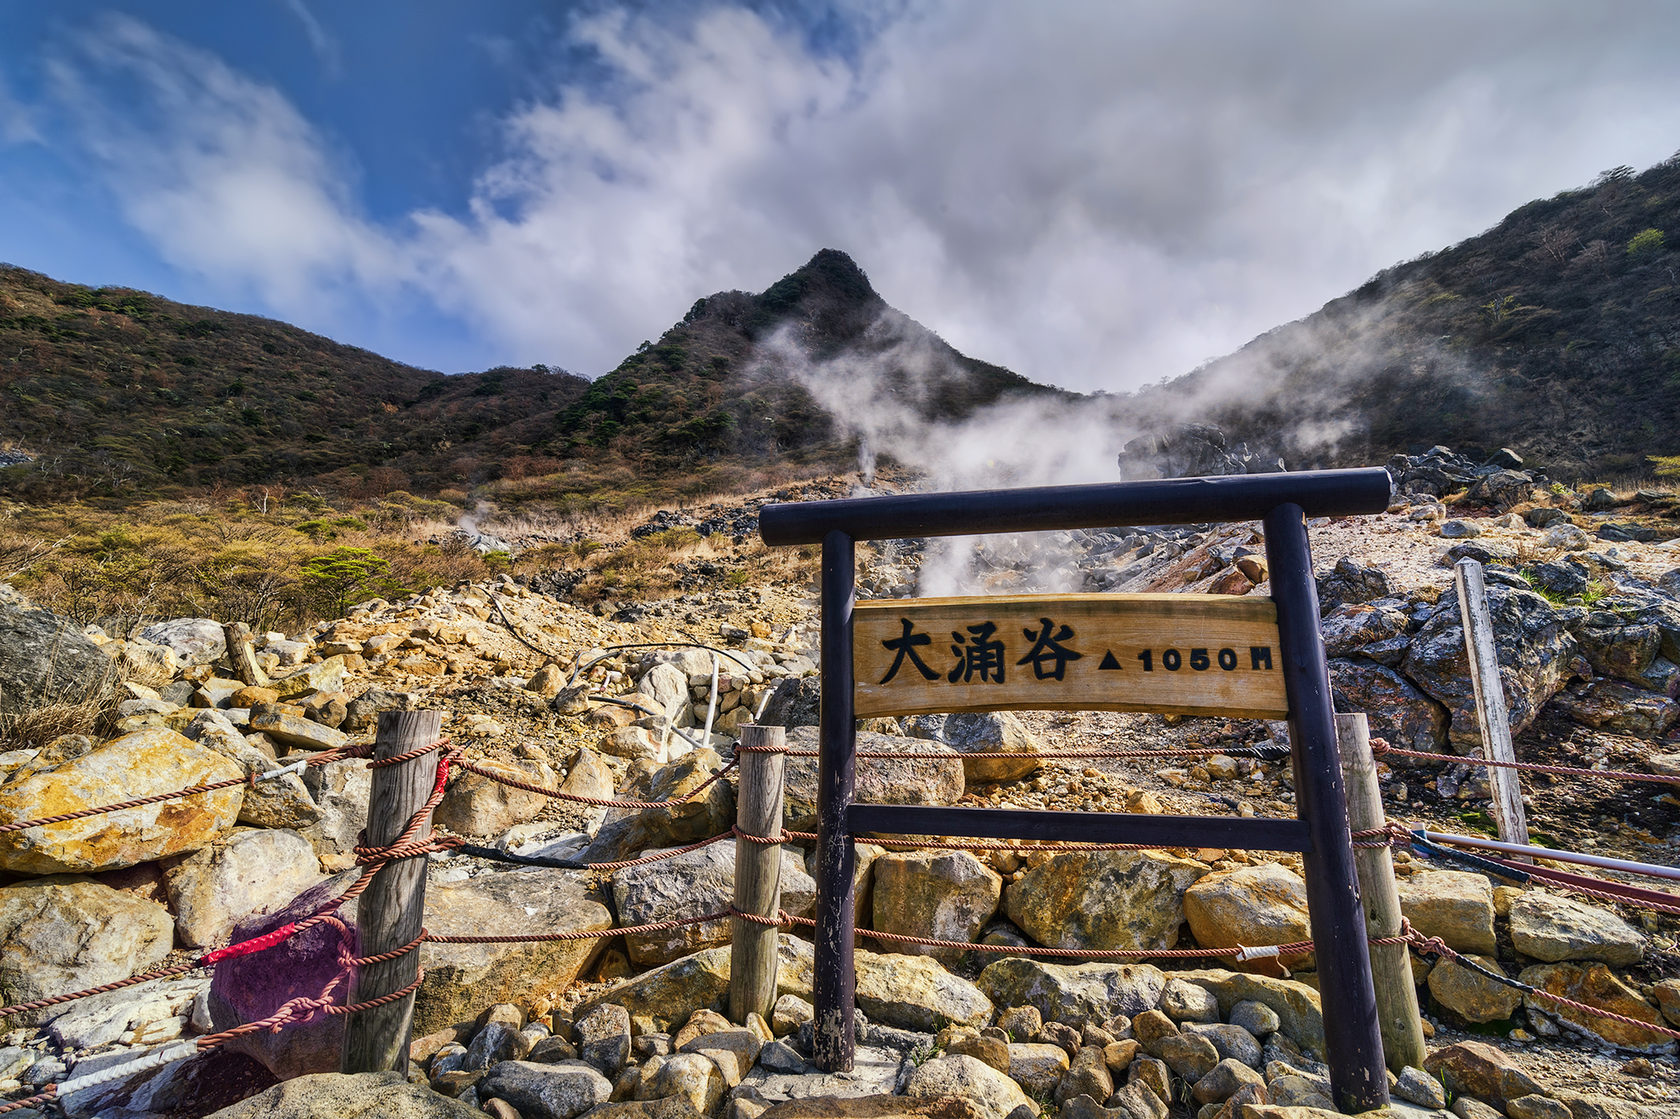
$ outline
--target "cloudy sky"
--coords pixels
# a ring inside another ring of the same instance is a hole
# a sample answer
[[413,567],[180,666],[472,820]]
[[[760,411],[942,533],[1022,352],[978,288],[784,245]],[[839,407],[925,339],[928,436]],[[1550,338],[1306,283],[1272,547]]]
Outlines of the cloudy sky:
[[0,259],[83,284],[135,286],[189,302],[268,314],[427,368],[455,371],[540,362],[596,376],[716,289],[760,290],[826,245],[850,252],[886,298],[968,353],[1071,388],[1121,390],[1180,373],[1348,290],[1382,267],[1481,232],[1521,202],[1585,184],[1611,165],[1648,166],[1680,149],[1680,5],[1664,0],[1291,1],[961,0],[751,3],[330,0],[17,0],[0,4]]

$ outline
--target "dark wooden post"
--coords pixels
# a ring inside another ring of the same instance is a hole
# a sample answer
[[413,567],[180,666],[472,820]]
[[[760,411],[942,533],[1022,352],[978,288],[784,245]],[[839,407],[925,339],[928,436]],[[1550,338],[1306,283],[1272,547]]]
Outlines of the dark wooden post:
[[[785,755],[779,752],[786,744],[783,727],[749,725],[741,727],[737,826],[742,834],[779,839],[783,824],[783,780]],[[768,1021],[777,992],[778,928],[734,917],[733,924],[729,998],[731,1019],[741,1024],[755,1011]],[[734,909],[773,919],[779,914],[782,845],[753,843],[738,836],[735,842]]]
[[1345,1112],[1356,1113],[1384,1106],[1389,1100],[1377,1011],[1365,945],[1367,936],[1347,818],[1347,808],[1337,748],[1333,706],[1304,512],[1300,505],[1287,502],[1270,509],[1263,520],[1273,599],[1278,611],[1280,658],[1290,713],[1293,765],[1299,816],[1307,826],[1312,849],[1303,855],[1310,925],[1315,943],[1331,1082],[1335,1103]]
[[854,1059],[855,979],[853,953],[855,930],[854,885],[855,854],[846,814],[854,795],[855,740],[852,617],[855,595],[855,548],[852,536],[833,530],[823,537],[821,576],[821,699],[817,797],[818,835],[813,992],[815,1008],[813,1059],[818,1067],[829,1072],[851,1071]]
[[[1397,1074],[1407,1066],[1422,1068],[1426,1050],[1415,987],[1406,944],[1372,945],[1369,954],[1374,992],[1379,1015],[1379,1028],[1387,1066]],[[1386,823],[1374,757],[1371,752],[1367,716],[1363,714],[1336,715],[1337,734],[1351,830],[1356,832],[1383,828]],[[1355,856],[1368,934],[1378,939],[1400,934],[1402,917],[1389,847],[1356,848]]]
[[[391,861],[380,867],[358,902],[357,923],[361,956],[390,952],[412,942],[422,929],[427,858],[423,855]],[[392,1070],[407,1073],[414,995],[348,1016],[340,1062],[343,1073]],[[434,751],[408,762],[373,769],[365,841],[370,846],[386,845],[398,837],[414,813],[424,805],[435,784],[439,753]],[[387,712],[379,716],[374,756],[375,760],[403,754],[436,741],[442,726],[441,711]],[[407,987],[418,974],[418,949],[392,960],[361,967],[350,1002],[368,1001]]]

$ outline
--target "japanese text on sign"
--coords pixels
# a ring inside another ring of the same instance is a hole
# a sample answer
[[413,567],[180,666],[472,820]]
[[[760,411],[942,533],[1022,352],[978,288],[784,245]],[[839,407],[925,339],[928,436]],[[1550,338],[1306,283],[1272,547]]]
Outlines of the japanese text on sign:
[[1276,610],[1268,599],[1172,594],[1167,595],[1075,595],[1052,598],[1017,596],[858,603],[854,616],[856,703],[859,716],[1014,708],[1146,710],[1277,718],[1287,712],[1277,660]]

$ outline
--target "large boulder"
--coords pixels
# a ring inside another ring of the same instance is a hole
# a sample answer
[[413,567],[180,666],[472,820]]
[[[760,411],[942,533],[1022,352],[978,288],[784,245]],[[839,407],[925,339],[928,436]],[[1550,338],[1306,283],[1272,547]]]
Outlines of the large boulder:
[[[434,822],[439,826],[462,836],[498,835],[515,825],[534,820],[547,806],[551,798],[541,794],[515,788],[489,777],[459,769],[451,776],[444,795],[434,814]],[[558,784],[558,777],[551,767],[539,759],[523,759],[515,762],[479,762],[485,767],[516,781],[553,788]]]
[[[600,939],[506,944],[431,944],[422,959],[427,972],[415,1003],[415,1031],[423,1034],[475,1015],[486,1004],[506,1002],[531,1010],[546,1007],[568,988],[604,944]],[[584,872],[544,868],[518,868],[453,882],[429,884],[426,900],[426,926],[436,935],[549,933],[598,931],[612,927],[612,916]]]
[[1220,1016],[1228,1018],[1233,1007],[1242,1002],[1257,1002],[1267,1007],[1277,1015],[1282,1032],[1305,1051],[1322,1053],[1324,1045],[1324,1029],[1319,991],[1299,981],[1218,969],[1175,972],[1175,978],[1203,987],[1217,997]]
[[[597,1008],[608,1003],[620,1005],[628,1012],[636,1033],[673,1032],[697,1009],[723,1010],[727,1000],[731,949],[725,945],[705,949],[619,982],[604,992],[586,999],[572,1012],[578,1021]],[[777,996],[792,995],[809,1000],[812,988],[813,950],[810,943],[782,932],[778,936]]]
[[[903,805],[954,805],[965,792],[965,770],[959,754],[948,746],[932,741],[860,731],[856,736],[858,753],[905,753],[923,756],[902,758],[858,758],[855,773],[855,800],[859,803]],[[784,827],[810,832],[816,828],[817,758],[789,756],[785,764]],[[801,749],[817,749],[819,731],[814,727],[796,727],[787,734],[788,746]],[[950,760],[926,758],[930,754],[949,755]]]
[[[609,810],[590,847],[580,856],[585,862],[608,862],[631,858],[646,850],[685,845],[729,830],[735,822],[735,791],[727,780],[709,780],[724,764],[720,756],[708,748],[699,748],[654,772],[647,795],[633,798],[651,802],[670,801],[669,807]],[[704,785],[704,791],[686,800],[681,800]]]
[[[1660,1013],[1612,973],[1604,964],[1596,963],[1584,968],[1568,963],[1537,964],[1525,969],[1518,976],[1519,981],[1549,994],[1664,1028]],[[1673,1050],[1674,1042],[1669,1037],[1628,1023],[1601,1017],[1533,995],[1525,995],[1525,1005],[1531,1017],[1542,1014],[1610,1044],[1629,1049],[1657,1051]]]
[[[1522,1002],[1522,992],[1449,959],[1443,959],[1430,969],[1427,981],[1428,988],[1437,1005],[1465,1022],[1480,1023],[1509,1020]],[[1493,956],[1472,956],[1466,958],[1495,974],[1504,975],[1503,967]]]
[[183,946],[202,948],[221,943],[242,919],[284,907],[298,895],[321,880],[318,859],[308,840],[293,830],[237,828],[222,841],[185,857],[165,873],[171,907],[175,910],[178,939]]
[[[702,915],[730,908],[734,896],[736,843],[732,838],[661,861],[619,870],[612,875],[613,906],[622,925],[631,926]],[[709,946],[728,943],[731,938],[731,921],[721,920],[657,932],[626,935],[626,948],[631,961],[640,964],[663,964]],[[809,916],[815,904],[816,886],[795,849],[782,847],[780,875],[781,908],[796,916]]]
[[914,1099],[937,1099],[955,1097],[967,1100],[989,1119],[1020,1119],[1037,1116],[1041,1110],[1009,1076],[968,1055],[946,1055],[929,1060],[915,1069],[907,1084],[906,1095]]
[[[1197,943],[1203,947],[1267,946],[1311,940],[1305,883],[1295,872],[1272,862],[1208,874],[1186,889],[1183,901],[1185,916]],[[1240,970],[1262,971],[1263,962],[1292,969],[1310,967],[1311,952],[1282,957],[1277,961],[1251,961]]]
[[[485,1004],[507,1002],[529,1008],[545,1007],[572,983],[600,946],[598,939],[504,944],[429,944],[421,951],[425,976],[415,1002],[414,1030],[419,1036],[476,1016]],[[452,883],[428,883],[425,926],[437,935],[511,934],[600,931],[611,926],[610,912],[584,886],[582,872],[525,867]],[[291,998],[318,997],[339,972],[338,957],[344,943],[353,955],[361,949],[355,933],[358,904],[354,899],[336,910],[348,933],[334,921],[316,925],[261,953],[226,960],[214,971],[209,1006],[217,1030],[266,1017]],[[281,1034],[260,1033],[237,1038],[228,1045],[257,1059],[281,1079],[338,1067],[345,1018],[332,1016],[290,1027]],[[230,938],[237,943],[322,911],[354,881],[353,871],[310,888],[280,911],[239,922]]]
[[[1018,717],[1007,711],[993,712],[966,712],[948,715],[923,715],[910,720],[907,729],[912,737],[942,742],[964,755],[963,764],[966,782],[970,784],[1012,781],[1031,775],[1041,768],[1042,762],[1038,755],[1044,746]],[[965,755],[1003,753],[1020,756],[1003,758],[969,757]]]
[[1565,897],[1527,891],[1512,901],[1509,918],[1513,946],[1521,955],[1544,962],[1581,961],[1599,961],[1616,966],[1630,966],[1643,959],[1645,944],[1640,932],[1612,912]]
[[224,656],[227,650],[225,633],[222,624],[208,618],[180,618],[153,624],[142,630],[138,636],[140,640],[169,647],[182,665],[191,666],[213,664]]
[[[1540,709],[1572,675],[1578,647],[1549,603],[1538,594],[1494,583],[1485,589],[1493,624],[1496,651],[1513,734],[1526,730]],[[1463,750],[1480,747],[1480,733],[1464,641],[1463,627],[1456,595],[1445,595],[1411,642],[1403,665],[1404,675],[1421,690],[1446,706],[1451,716],[1448,734],[1453,744]]]
[[1486,877],[1477,873],[1457,871],[1424,871],[1399,879],[1397,886],[1403,916],[1423,935],[1439,937],[1450,947],[1458,951],[1490,955],[1496,950],[1494,927],[1495,911],[1491,885]]
[[291,1078],[254,1096],[213,1113],[208,1119],[365,1119],[482,1119],[484,1112],[458,1100],[437,1093],[424,1084],[411,1084],[398,1072],[375,1072],[350,1075],[328,1072]]
[[1004,893],[1004,910],[1011,921],[1042,945],[1070,949],[1162,949],[1175,947],[1184,917],[1183,892],[1208,870],[1204,864],[1153,850],[1145,851],[1074,851],[1055,854],[1021,876]]
[[[161,963],[173,945],[173,924],[167,910],[158,903],[85,879],[59,875],[0,888],[0,1005],[23,1003],[125,978]],[[12,1025],[35,1021],[33,1016],[21,1015],[8,1021]]]
[[[0,869],[23,874],[89,872],[123,867],[201,849],[231,829],[239,816],[244,789],[238,784],[221,790],[165,800],[154,804],[0,834]],[[218,752],[166,728],[154,727],[128,734],[45,771],[39,771],[0,784],[0,824],[47,817],[246,776],[243,768]]]
[[687,673],[673,664],[662,663],[654,665],[645,672],[639,681],[636,690],[637,702],[669,720],[672,726],[681,728],[694,725],[690,699]]
[[1554,698],[1552,705],[1578,724],[1647,739],[1655,739],[1666,733],[1680,716],[1680,704],[1665,695],[1612,680],[1595,680],[1578,688],[1565,689]]
[[1373,733],[1396,747],[1415,751],[1438,752],[1447,744],[1449,719],[1447,710],[1393,669],[1361,657],[1352,659],[1333,659],[1329,661],[1335,710],[1346,713],[1366,713]]
[[1167,982],[1164,973],[1153,965],[1094,963],[1071,965],[1056,964],[1022,957],[1006,957],[987,966],[978,976],[977,985],[998,1007],[1033,1006],[1045,1022],[1060,1022],[1076,1027],[1088,1020],[1103,1021],[1116,1014],[1133,1016],[1158,1007]]
[[[1003,887],[1002,877],[967,851],[883,853],[873,861],[873,929],[880,931],[942,940],[973,941],[996,912]],[[958,949],[905,945],[894,950],[931,956],[952,964],[963,952]]]
[[931,1032],[950,1022],[978,1027],[990,1024],[995,1006],[976,985],[948,971],[929,958],[892,953],[878,954],[860,950],[854,953],[857,1005],[874,1021],[903,1029]]
[[0,602],[0,715],[14,715],[51,705],[99,703],[118,679],[111,657],[84,635],[76,623],[45,610],[14,603]]

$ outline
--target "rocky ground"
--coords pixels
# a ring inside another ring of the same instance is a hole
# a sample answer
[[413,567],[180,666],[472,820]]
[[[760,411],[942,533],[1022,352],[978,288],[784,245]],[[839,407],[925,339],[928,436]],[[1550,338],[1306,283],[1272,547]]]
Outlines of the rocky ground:
[[[19,1003],[177,962],[312,912],[348,885],[370,780],[360,760],[278,772],[311,752],[368,740],[380,710],[441,709],[452,741],[525,781],[591,797],[682,795],[729,758],[743,722],[781,723],[796,743],[815,742],[815,598],[805,584],[731,585],[727,548],[747,549],[761,501],[844,495],[841,479],[755,499],[660,513],[628,529],[628,539],[687,525],[720,543],[724,557],[671,574],[681,593],[659,601],[571,604],[567,571],[369,604],[302,634],[245,634],[233,619],[174,619],[125,635],[83,630],[14,598],[0,603],[0,708],[21,747],[0,755],[0,822],[35,818],[250,773],[272,777],[182,801],[0,835],[0,1002]],[[427,946],[409,1078],[335,1077],[340,1018],[238,1040],[213,1054],[70,1096],[72,1115],[268,1114],[727,1115],[1027,1115],[1304,1119],[1328,1104],[1313,960],[1253,961],[1252,970],[1035,962],[992,952],[859,952],[860,1061],[852,1076],[817,1076],[809,1066],[810,945],[783,933],[780,997],[768,1021],[724,1021],[728,928],[721,922],[650,935],[528,946]],[[1675,494],[1566,490],[1505,462],[1482,466],[1439,450],[1389,464],[1398,492],[1388,513],[1310,525],[1338,707],[1368,712],[1374,734],[1396,746],[1453,755],[1479,746],[1450,564],[1465,555],[1483,562],[1519,759],[1574,766],[1679,773],[1680,563]],[[859,927],[1001,947],[1036,943],[1079,950],[1283,943],[1308,937],[1298,859],[1216,849],[1090,853],[922,851],[860,847]],[[949,761],[859,763],[862,799],[1189,814],[1282,815],[1295,807],[1278,724],[1110,713],[1019,713],[869,721],[864,749],[950,751]],[[1672,1114],[1680,1082],[1673,1041],[1635,1027],[1567,1017],[1459,966],[1413,958],[1433,1052],[1396,1086],[1396,1114],[1575,1116]],[[1498,881],[1398,851],[1402,906],[1415,926],[1509,977],[1653,1023],[1680,1024],[1676,917]],[[880,598],[948,588],[1267,593],[1264,548],[1253,525],[1065,532],[985,541],[972,553],[914,540],[863,551],[859,593]],[[334,941],[321,929],[262,954],[10,1019],[0,1042],[0,1089],[7,1099],[262,1015],[332,978]],[[717,911],[732,896],[732,844],[610,874],[434,855],[425,922],[433,933],[587,931]],[[457,772],[435,817],[443,830],[517,855],[600,863],[724,833],[734,819],[734,788],[721,781],[677,809],[637,812],[558,801]],[[1663,785],[1524,775],[1536,843],[1675,866],[1680,800]],[[1450,832],[1488,831],[1488,782],[1474,766],[1382,764],[1389,817]],[[786,826],[812,826],[815,767],[790,758]],[[1042,750],[1109,748],[1222,750],[1146,761],[1045,759]],[[815,892],[801,849],[786,849],[783,907],[808,915]],[[51,728],[108,694],[107,721],[66,735]],[[999,749],[1022,755],[1002,762],[962,756]]]

